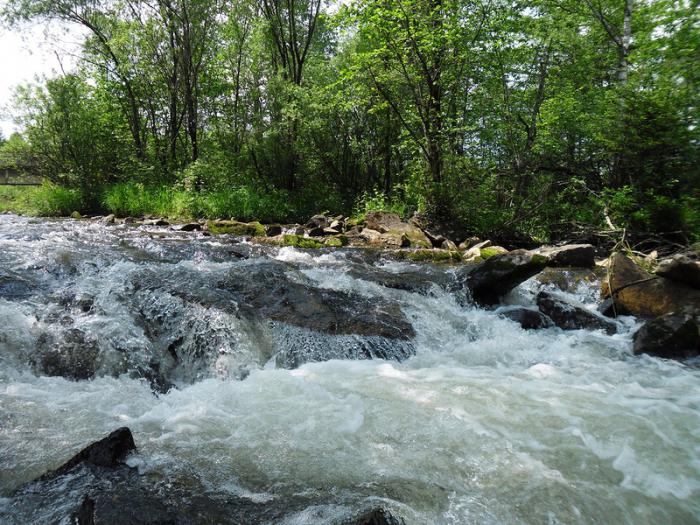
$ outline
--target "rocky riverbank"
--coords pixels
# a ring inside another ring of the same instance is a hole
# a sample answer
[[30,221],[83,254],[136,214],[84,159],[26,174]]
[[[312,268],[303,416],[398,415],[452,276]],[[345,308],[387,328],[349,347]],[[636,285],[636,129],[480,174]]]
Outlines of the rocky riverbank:
[[528,328],[557,326],[563,329],[601,328],[612,334],[616,329],[605,317],[613,318],[619,315],[633,315],[645,320],[646,324],[635,336],[634,351],[672,358],[696,357],[700,352],[700,246],[689,247],[661,260],[653,252],[642,258],[626,256],[624,252],[602,253],[592,245],[580,244],[535,247],[529,250],[507,248],[477,237],[470,237],[438,227],[430,229],[418,216],[406,222],[393,212],[368,212],[362,220],[319,214],[310,218],[306,224],[264,225],[258,222],[245,223],[233,220],[211,220],[172,225],[165,219],[154,217],[139,219],[109,216],[89,218],[100,223],[169,227],[175,231],[244,238],[254,244],[314,249],[352,247],[380,251],[385,256],[400,260],[461,265],[461,285],[468,289],[472,298],[482,305],[496,305],[504,295],[524,281],[548,267],[599,269],[602,273],[601,301],[597,314],[543,293],[537,299],[537,311],[510,311],[505,315]]

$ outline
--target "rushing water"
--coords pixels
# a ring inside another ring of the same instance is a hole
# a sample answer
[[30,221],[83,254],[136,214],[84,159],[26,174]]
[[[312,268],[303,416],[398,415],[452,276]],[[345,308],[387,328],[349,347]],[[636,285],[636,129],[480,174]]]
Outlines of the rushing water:
[[[289,248],[261,248],[196,234],[179,234],[160,228],[106,226],[88,222],[33,220],[7,215],[0,218],[0,496],[9,497],[15,488],[65,461],[76,449],[121,425],[132,428],[140,453],[129,460],[144,475],[192,481],[209,493],[229,493],[272,505],[303,495],[314,504],[290,512],[284,523],[333,523],[357,505],[380,505],[416,524],[509,523],[700,523],[700,370],[681,363],[631,355],[631,334],[637,325],[633,318],[622,319],[618,335],[609,336],[600,331],[524,330],[495,311],[476,308],[454,287],[440,285],[451,271],[365,257],[350,250],[318,255]],[[350,321],[369,307],[395,308],[414,333],[402,340],[319,333],[300,326],[248,315],[216,282],[235,287],[260,279],[262,268],[274,279],[279,267],[291,284],[355,298],[358,310],[345,312]],[[506,302],[532,305],[534,293],[543,285],[533,278],[512,292]],[[428,272],[436,284],[413,288],[385,284]],[[384,359],[336,359],[314,363],[323,355],[360,358],[369,343]],[[581,285],[573,296],[592,306],[597,284]]]

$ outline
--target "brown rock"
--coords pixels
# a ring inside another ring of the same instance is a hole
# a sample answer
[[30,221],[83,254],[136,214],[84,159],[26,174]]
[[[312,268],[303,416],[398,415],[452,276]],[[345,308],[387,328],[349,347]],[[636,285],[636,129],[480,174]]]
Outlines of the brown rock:
[[700,261],[691,259],[688,255],[682,254],[678,254],[669,259],[666,259],[661,262],[655,274],[668,279],[685,284],[700,290]]
[[366,213],[365,221],[366,227],[382,234],[382,242],[388,247],[405,247],[407,242],[410,247],[431,248],[432,244],[422,230],[416,226],[405,222],[396,214],[391,212],[377,211]]
[[633,315],[644,317],[657,317],[675,312],[679,313],[685,310],[700,311],[700,291],[672,280],[652,275],[638,266],[629,258],[620,252],[612,255],[608,272],[609,278],[603,281],[602,290],[602,298],[608,298],[612,294],[614,302]]

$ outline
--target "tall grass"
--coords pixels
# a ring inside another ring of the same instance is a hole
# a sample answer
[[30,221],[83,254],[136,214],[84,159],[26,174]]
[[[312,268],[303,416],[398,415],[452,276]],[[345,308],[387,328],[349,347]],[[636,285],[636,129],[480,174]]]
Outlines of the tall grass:
[[0,211],[9,211],[40,216],[68,216],[74,211],[83,209],[83,197],[80,190],[67,188],[46,182],[40,186],[0,186]]

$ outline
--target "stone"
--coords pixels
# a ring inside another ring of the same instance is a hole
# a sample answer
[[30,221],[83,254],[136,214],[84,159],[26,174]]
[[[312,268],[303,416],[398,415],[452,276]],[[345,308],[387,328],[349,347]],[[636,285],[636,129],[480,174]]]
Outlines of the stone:
[[131,452],[136,450],[136,448],[131,431],[126,427],[121,427],[111,433],[102,439],[87,446],[60,467],[43,475],[40,479],[48,479],[64,475],[80,464],[87,464],[99,467],[111,468],[115,468],[121,464],[123,459]]
[[465,251],[474,246],[482,242],[480,238],[475,236],[472,236],[461,242],[458,246],[460,250]]
[[572,245],[554,246],[543,246],[534,251],[548,257],[549,261],[548,265],[554,267],[570,267],[593,268],[595,265],[594,256],[595,258],[595,248],[589,244],[570,244]]
[[97,371],[100,350],[96,339],[78,328],[72,328],[56,336],[55,340],[47,335],[43,335],[38,339],[36,353],[34,357],[35,367],[42,373],[49,376],[58,376],[76,380],[83,380],[93,378]]
[[612,292],[616,305],[635,316],[650,318],[657,317],[676,312],[677,313],[688,309],[695,312],[700,312],[700,290],[685,285],[673,280],[658,276],[654,276],[644,270],[628,257],[618,251],[611,258],[608,270],[608,279],[603,280],[601,294],[603,299],[610,297]]
[[556,326],[564,330],[589,329],[595,330],[600,329],[605,331],[609,334],[615,334],[617,331],[617,325],[613,322],[592,311],[588,310],[584,306],[543,291],[539,293],[536,299],[537,304],[541,312],[550,318]]
[[281,244],[284,246],[291,246],[299,248],[310,249],[317,249],[322,247],[323,245],[320,241],[302,236],[303,235],[285,234],[282,236],[282,240]]
[[541,312],[535,309],[523,307],[517,307],[515,308],[510,308],[499,312],[500,315],[513,321],[518,323],[522,328],[527,330],[548,328],[554,326],[553,321],[547,316]]
[[101,222],[105,224],[113,224],[115,221],[115,216],[114,214],[110,214],[106,216],[105,216],[100,219],[100,223]]
[[621,315],[632,315],[629,311],[624,308],[624,306],[616,302],[610,297],[608,297],[601,302],[598,307],[597,310],[600,314],[609,317],[614,318]]
[[465,259],[473,258],[481,256],[481,250],[484,248],[490,247],[492,243],[490,240],[485,240],[474,245],[469,248],[464,254]]
[[321,227],[316,227],[309,229],[307,232],[308,236],[313,237],[321,237],[325,235],[326,235],[325,230],[325,228]]
[[450,251],[459,251],[459,249],[455,243],[448,239],[445,239],[439,247],[442,249]]
[[338,229],[330,228],[331,227],[327,228],[324,228],[323,230],[323,234],[326,235],[337,235],[341,233]]
[[499,246],[489,246],[480,250],[480,258],[487,259],[496,255],[508,253],[508,250],[503,247]]
[[273,224],[265,226],[266,234],[269,237],[274,237],[282,234],[283,233],[283,229],[281,225],[277,224]]
[[310,218],[306,224],[306,228],[311,229],[319,228],[322,229],[330,226],[331,219],[324,214],[317,214]]
[[389,247],[404,247],[431,248],[432,244],[428,238],[421,229],[414,225],[404,222],[396,213],[381,211],[373,211],[367,213],[365,217],[365,227],[376,231],[382,234],[381,243]]
[[671,258],[661,261],[656,271],[656,275],[690,286],[696,289],[700,289],[700,260],[695,260],[685,254],[677,254]]
[[635,355],[646,354],[664,358],[677,359],[691,358],[700,355],[700,317],[696,314],[668,314],[646,322],[633,336],[633,351]]
[[81,214],[77,211],[73,211],[70,216],[72,219],[79,220],[82,218]]
[[201,231],[202,229],[202,225],[198,223],[189,223],[181,225],[178,229],[178,231],[185,232]]
[[259,222],[253,222],[247,223],[231,220],[209,220],[207,223],[207,230],[213,234],[228,234],[240,237],[266,236],[265,227]]
[[501,297],[526,280],[540,272],[546,265],[548,260],[545,256],[520,249],[506,253],[493,256],[478,266],[466,276],[466,284],[470,291],[474,300],[482,305],[491,305],[497,303]]
[[339,219],[334,219],[330,224],[330,228],[338,231],[339,232],[343,230],[344,224],[342,219],[338,220]]
[[377,508],[366,512],[359,517],[358,518],[345,521],[342,525],[405,525],[404,519],[393,515],[392,513],[385,509],[381,508]]

